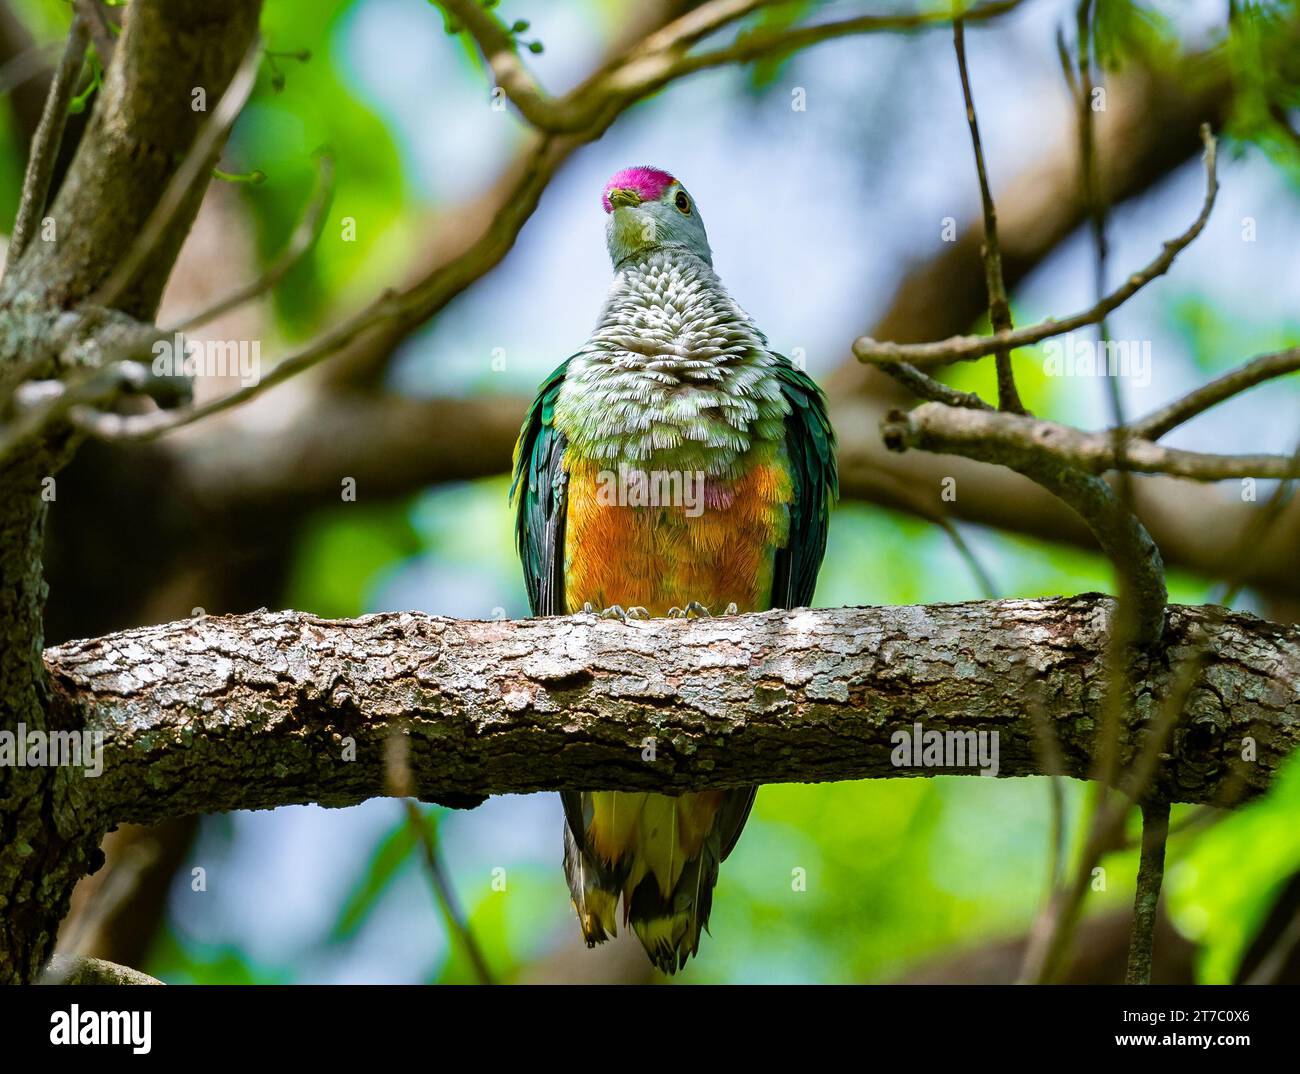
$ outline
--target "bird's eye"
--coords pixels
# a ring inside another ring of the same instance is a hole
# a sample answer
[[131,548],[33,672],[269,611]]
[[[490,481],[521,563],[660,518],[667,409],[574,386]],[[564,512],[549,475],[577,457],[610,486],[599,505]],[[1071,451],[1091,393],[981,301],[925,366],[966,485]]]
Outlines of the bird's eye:
[[679,191],[675,198],[675,202],[676,208],[684,214],[689,215],[691,208],[690,200],[685,192]]

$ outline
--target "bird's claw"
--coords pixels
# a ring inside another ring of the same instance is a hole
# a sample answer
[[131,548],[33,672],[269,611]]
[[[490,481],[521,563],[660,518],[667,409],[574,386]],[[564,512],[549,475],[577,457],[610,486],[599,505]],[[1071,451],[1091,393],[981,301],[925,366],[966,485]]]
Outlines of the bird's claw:
[[684,608],[675,606],[669,609],[668,614],[670,618],[682,618],[689,619],[712,616],[710,610],[697,601],[689,601]]
[[585,602],[583,610],[585,614],[595,614],[604,619],[617,619],[625,623],[632,619],[649,619],[650,615],[646,608],[639,606],[635,606],[625,609],[621,605],[615,604],[608,607],[597,613],[590,602]]

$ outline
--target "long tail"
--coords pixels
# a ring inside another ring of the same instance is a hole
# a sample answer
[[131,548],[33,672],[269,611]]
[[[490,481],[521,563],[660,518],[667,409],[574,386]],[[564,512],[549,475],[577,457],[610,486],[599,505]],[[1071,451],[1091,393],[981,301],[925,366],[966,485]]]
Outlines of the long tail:
[[622,881],[617,873],[581,849],[569,825],[566,822],[564,836],[564,867],[573,902],[587,946],[592,947],[617,933],[617,907],[622,888]]
[[684,966],[688,958],[699,950],[701,932],[707,930],[720,859],[720,848],[716,835],[711,835],[705,841],[698,855],[690,859],[682,870],[677,886],[665,897],[656,878],[653,874],[646,875],[632,893],[627,905],[628,918],[651,961],[661,972],[671,975]]
[[630,923],[653,963],[662,973],[673,974],[699,949],[701,933],[706,932],[720,864],[733,848],[751,808],[756,788],[732,791],[704,792],[673,797],[656,794],[564,792],[566,876],[585,939],[590,947],[616,934],[618,900],[623,897],[623,923]]

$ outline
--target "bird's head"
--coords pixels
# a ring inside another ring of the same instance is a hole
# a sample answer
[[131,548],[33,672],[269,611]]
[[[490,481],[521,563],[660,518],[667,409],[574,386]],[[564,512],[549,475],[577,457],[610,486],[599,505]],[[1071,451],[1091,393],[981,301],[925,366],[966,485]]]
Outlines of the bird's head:
[[602,194],[602,203],[607,215],[607,243],[611,259],[616,269],[630,257],[663,248],[679,248],[687,250],[711,266],[711,252],[703,223],[693,199],[678,180],[664,171],[652,167],[641,166],[626,168],[616,173],[607,183]]

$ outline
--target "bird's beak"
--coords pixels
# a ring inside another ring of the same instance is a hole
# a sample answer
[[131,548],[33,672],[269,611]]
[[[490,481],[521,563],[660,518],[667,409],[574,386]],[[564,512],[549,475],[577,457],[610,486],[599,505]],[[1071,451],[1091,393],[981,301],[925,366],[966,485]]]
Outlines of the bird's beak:
[[608,199],[611,206],[615,208],[640,206],[642,200],[637,191],[629,188],[613,188],[608,191]]

